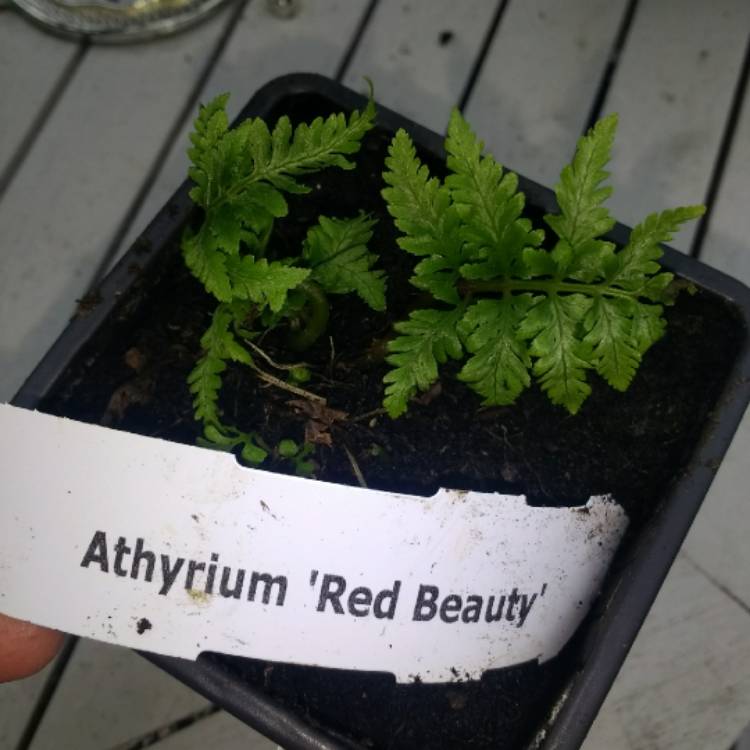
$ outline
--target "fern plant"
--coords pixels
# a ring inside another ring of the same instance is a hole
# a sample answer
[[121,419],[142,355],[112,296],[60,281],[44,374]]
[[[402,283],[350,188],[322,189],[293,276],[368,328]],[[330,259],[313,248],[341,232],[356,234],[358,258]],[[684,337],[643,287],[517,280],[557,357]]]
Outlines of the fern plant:
[[184,231],[182,249],[186,265],[218,303],[201,344],[204,352],[188,378],[196,418],[204,425],[204,443],[226,450],[239,449],[244,460],[257,464],[264,460],[269,450],[258,435],[224,424],[217,400],[228,361],[250,367],[266,380],[282,382],[264,371],[255,359],[261,350],[251,342],[259,333],[284,324],[290,328],[289,345],[297,350],[311,346],[325,330],[329,314],[327,295],[355,293],[377,311],[385,308],[385,282],[383,272],[372,268],[377,258],[367,248],[375,221],[362,214],[353,218],[319,217],[318,224],[310,228],[298,254],[281,256],[274,240],[274,222],[289,213],[285,194],[309,192],[310,188],[298,179],[327,167],[353,169],[352,155],[359,150],[362,138],[374,125],[375,108],[371,97],[363,112],[355,111],[347,118],[341,113],[293,127],[288,117],[281,117],[271,131],[261,118],[250,119],[230,130],[226,113],[227,93],[201,108],[190,137],[193,147],[187,152],[192,164],[189,174],[195,184],[189,195],[201,210],[201,225]]
[[612,189],[603,184],[617,125],[615,114],[601,120],[580,140],[572,163],[564,168],[555,191],[560,212],[543,218],[556,237],[552,250],[543,249],[544,232],[522,216],[524,201],[516,176],[493,161],[457,110],[452,113],[445,145],[449,175],[443,182],[429,175],[427,167],[421,164],[407,132],[399,130],[390,144],[383,196],[401,234],[398,243],[402,249],[419,257],[411,282],[434,297],[434,306],[413,311],[408,319],[396,325],[397,335],[389,344],[384,407],[393,418],[405,413],[411,398],[437,381],[439,366],[449,359],[464,361],[458,377],[482,396],[484,405],[511,405],[535,377],[552,402],[575,414],[589,394],[588,373],[593,369],[618,391],[628,388],[645,352],[664,334],[663,306],[674,302],[673,276],[660,268],[661,243],[668,241],[683,222],[702,215],[704,206],[683,207],[651,215],[633,229],[628,242],[621,250],[602,238],[616,223],[604,204]]

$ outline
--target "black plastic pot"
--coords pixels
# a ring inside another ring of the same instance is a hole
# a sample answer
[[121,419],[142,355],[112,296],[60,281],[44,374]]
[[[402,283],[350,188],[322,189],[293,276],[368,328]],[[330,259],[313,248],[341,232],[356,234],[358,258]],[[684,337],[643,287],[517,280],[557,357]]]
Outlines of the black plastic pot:
[[[722,391],[694,447],[690,464],[671,484],[668,492],[637,536],[631,536],[617,558],[595,610],[578,633],[570,668],[554,699],[525,731],[528,745],[548,750],[577,748],[581,744],[635,638],[708,489],[750,398],[750,341],[747,328],[750,317],[750,291],[744,285],[680,253],[666,249],[665,266],[731,307],[741,341],[735,360],[726,364],[727,374]],[[192,211],[185,182],[100,287],[96,304],[77,315],[21,389],[13,403],[30,408],[41,406],[60,388],[70,367],[83,357],[90,358],[99,343],[126,330],[130,320],[149,300],[158,273]],[[222,662],[201,657],[196,663],[144,653],[147,658],[288,749],[363,747],[310,716],[297,715],[259,687],[235,679]],[[239,119],[268,113],[314,96],[326,99],[335,111],[364,106],[364,98],[329,80],[304,73],[277,79],[261,89],[242,112]],[[388,132],[404,126],[423,150],[442,156],[442,137],[382,108],[377,121]],[[555,208],[552,191],[520,178],[529,203],[547,211]],[[622,243],[628,230],[618,224],[611,238]]]

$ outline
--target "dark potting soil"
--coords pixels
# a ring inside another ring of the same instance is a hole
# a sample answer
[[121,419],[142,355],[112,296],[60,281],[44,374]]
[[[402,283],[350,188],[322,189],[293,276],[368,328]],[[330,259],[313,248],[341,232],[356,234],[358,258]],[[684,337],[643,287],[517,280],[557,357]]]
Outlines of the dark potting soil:
[[[317,479],[357,485],[359,471],[369,487],[428,495],[443,487],[526,494],[532,503],[561,505],[584,503],[590,494],[612,493],[630,514],[632,535],[652,516],[667,487],[682,471],[722,386],[742,334],[732,309],[710,293],[683,294],[668,312],[668,334],[648,352],[630,390],[619,394],[592,375],[593,392],[576,417],[552,405],[535,385],[512,407],[482,408],[479,397],[453,377],[458,368],[447,364],[437,385],[415,401],[406,417],[392,421],[381,410],[385,346],[395,323],[424,302],[408,281],[415,260],[396,248],[394,228],[380,197],[382,164],[390,135],[377,131],[367,137],[354,172],[329,170],[308,180],[312,194],[289,197],[290,216],[278,223],[274,247],[279,256],[294,254],[317,215],[352,216],[363,209],[379,219],[370,249],[380,254],[380,267],[389,269],[388,312],[376,314],[354,297],[333,298],[329,334],[303,355],[313,374],[303,388],[327,398],[327,409],[311,409],[310,402],[262,382],[240,366],[227,369],[221,399],[225,422],[259,432],[271,448],[286,437],[302,443],[306,435],[319,441],[314,454]],[[560,656],[545,665],[528,664],[487,674],[479,682],[444,685],[396,685],[392,676],[286,665],[212,655],[231,673],[263,689],[314,723],[325,725],[369,748],[518,748],[529,739],[552,705],[566,674],[578,667],[574,641]],[[156,283],[141,277],[138,253],[132,254],[133,292],[124,296],[117,313],[72,364],[62,384],[40,407],[43,411],[193,445],[199,434],[185,380],[200,353],[199,339],[208,324],[214,303],[183,267],[176,244],[164,251]],[[274,362],[295,363],[281,330],[260,341]],[[308,119],[328,107],[318,100],[302,96],[292,102],[292,119]],[[291,473],[294,466],[276,455],[263,467]],[[529,206],[528,214],[542,227],[541,212]],[[425,156],[434,174],[441,174],[441,164]]]

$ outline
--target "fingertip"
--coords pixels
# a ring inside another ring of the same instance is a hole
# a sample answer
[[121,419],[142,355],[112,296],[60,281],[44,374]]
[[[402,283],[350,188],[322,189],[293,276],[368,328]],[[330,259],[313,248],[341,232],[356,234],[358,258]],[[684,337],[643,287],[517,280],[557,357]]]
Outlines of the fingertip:
[[48,664],[59,651],[64,639],[63,633],[38,626],[0,614],[0,683],[22,678],[36,673]]

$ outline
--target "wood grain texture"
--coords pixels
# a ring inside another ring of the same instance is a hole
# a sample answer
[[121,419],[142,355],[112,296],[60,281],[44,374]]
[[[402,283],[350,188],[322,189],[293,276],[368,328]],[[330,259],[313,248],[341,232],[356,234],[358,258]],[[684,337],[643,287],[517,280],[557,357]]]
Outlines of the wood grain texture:
[[744,90],[744,100],[728,156],[723,177],[710,218],[700,257],[705,262],[735,277],[750,287],[750,200],[750,82]]
[[745,416],[729,450],[719,470],[709,493],[683,547],[685,554],[718,584],[726,589],[750,610],[750,545],[747,540],[750,527],[750,500],[747,487],[747,463],[750,452],[750,411]]
[[488,149],[502,164],[548,186],[554,185],[561,169],[573,155],[577,141],[584,129],[627,4],[624,0],[570,0],[562,4],[556,0],[527,0],[510,3],[503,17],[465,111],[467,118],[485,142]]
[[[719,0],[711,4],[698,0],[648,0],[639,4],[631,30],[604,106],[604,113],[618,112],[620,120],[614,157],[611,164],[612,180],[615,190],[610,206],[615,216],[626,224],[635,224],[651,212],[674,206],[701,203],[705,198],[743,60],[750,21],[750,4],[744,0]],[[683,252],[689,249],[696,225],[692,223],[682,230],[672,244]]]
[[46,34],[16,13],[8,11],[4,14],[0,23],[0,123],[0,180],[23,142],[30,134],[30,128],[61,82],[61,78],[66,68],[77,53],[79,45]]
[[[750,526],[750,502],[747,489],[747,458],[750,453],[750,414],[746,414],[730,449],[716,477],[704,505],[685,542],[686,555],[750,608],[750,546],[747,539]],[[710,219],[700,259],[731,275],[750,286],[750,177],[747,170],[750,163],[750,83],[744,93],[744,100],[727,160],[723,178]]]
[[223,711],[199,721],[183,730],[171,735],[153,746],[155,750],[219,750],[275,750],[278,746],[232,716]]
[[187,715],[208,705],[207,701],[130,650],[81,639],[57,688],[54,699],[46,712],[31,746],[31,750],[58,750],[62,747],[70,747],[76,750],[105,750]]
[[[0,257],[0,348],[0,401],[10,397],[65,325],[74,308],[75,299],[82,294],[133,201],[179,110],[191,91],[229,16],[223,11],[196,29],[149,46],[91,47],[62,98],[0,202],[0,234],[3,251]],[[37,32],[23,28],[28,46],[34,47]]]
[[52,664],[35,675],[16,682],[0,684],[0,748],[10,750],[16,747],[22,735],[39,696],[52,669]]
[[451,107],[460,99],[497,4],[488,0],[433,0],[429,2],[404,2],[400,0],[381,0],[352,60],[344,82],[354,88],[361,88],[364,75],[373,80],[377,101],[439,132],[445,131]]
[[695,750],[728,748],[744,727],[750,712],[750,615],[711,583],[684,558],[678,557],[631,652],[584,745],[583,750]]

